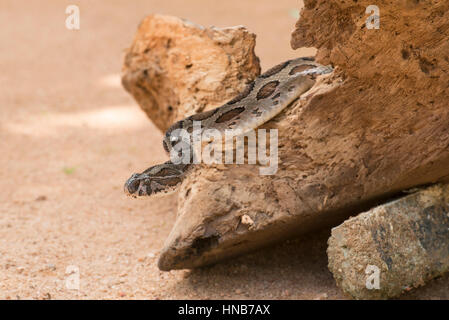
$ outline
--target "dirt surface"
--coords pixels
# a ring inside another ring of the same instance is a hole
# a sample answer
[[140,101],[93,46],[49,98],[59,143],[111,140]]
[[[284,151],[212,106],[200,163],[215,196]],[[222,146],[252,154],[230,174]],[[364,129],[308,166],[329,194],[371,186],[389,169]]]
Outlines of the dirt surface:
[[[2,0],[0,38],[4,48],[0,53],[0,154],[0,298],[7,299],[191,299],[222,298],[323,299],[344,298],[327,269],[326,244],[329,230],[293,241],[218,265],[193,271],[160,272],[156,265],[158,253],[173,224],[176,213],[176,197],[137,200],[125,197],[121,186],[131,173],[167,159],[161,144],[161,134],[120,85],[120,74],[125,49],[130,43],[140,20],[149,13],[163,13],[183,17],[200,24],[222,27],[243,24],[258,35],[256,52],[261,59],[263,70],[279,61],[306,53],[290,50],[290,32],[296,21],[297,1],[228,1],[220,3],[205,1],[164,1],[77,1],[81,11],[81,29],[73,32],[65,28],[65,8],[70,2],[38,1],[10,1]],[[449,298],[449,277],[443,277],[410,294],[406,298]],[[79,290],[73,289],[72,281],[78,272],[67,274],[68,270],[79,270]]]

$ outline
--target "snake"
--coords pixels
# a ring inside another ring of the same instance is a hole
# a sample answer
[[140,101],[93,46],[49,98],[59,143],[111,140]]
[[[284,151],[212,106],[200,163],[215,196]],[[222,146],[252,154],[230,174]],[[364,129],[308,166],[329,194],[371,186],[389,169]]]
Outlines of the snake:
[[[232,99],[223,105],[211,110],[195,114],[174,123],[166,132],[163,139],[163,148],[169,155],[174,149],[175,145],[184,141],[179,129],[183,129],[191,136],[195,122],[201,124],[201,130],[214,129],[220,132],[231,129],[244,133],[260,126],[277,115],[312,88],[319,75],[333,73],[333,68],[316,63],[314,57],[303,57],[286,61],[271,68],[246,85],[245,89]],[[196,164],[191,161],[187,163],[175,163],[171,161],[152,166],[140,173],[133,173],[124,186],[124,192],[128,195],[134,197],[141,197],[173,193]]]

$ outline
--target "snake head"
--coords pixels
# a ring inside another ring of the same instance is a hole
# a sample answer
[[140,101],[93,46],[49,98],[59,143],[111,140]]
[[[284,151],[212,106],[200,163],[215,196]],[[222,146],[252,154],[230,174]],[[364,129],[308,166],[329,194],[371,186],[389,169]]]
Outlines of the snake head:
[[185,175],[187,170],[187,165],[182,164],[178,165],[168,162],[166,163],[151,167],[141,173],[134,173],[126,182],[124,186],[124,191],[128,196],[137,197],[148,196],[158,194],[168,194],[174,192],[181,182]]

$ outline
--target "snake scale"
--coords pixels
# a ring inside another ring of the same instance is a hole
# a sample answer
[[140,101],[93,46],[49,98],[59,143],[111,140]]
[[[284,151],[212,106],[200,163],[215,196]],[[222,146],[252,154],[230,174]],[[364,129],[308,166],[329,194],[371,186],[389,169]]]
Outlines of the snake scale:
[[[259,76],[253,81],[237,96],[223,105],[212,110],[193,115],[177,122],[170,127],[165,134],[163,141],[163,147],[168,154],[173,149],[176,143],[180,143],[182,139],[176,132],[183,128],[191,135],[194,121],[200,121],[202,129],[216,129],[221,132],[231,129],[237,129],[243,133],[256,128],[274,117],[314,85],[318,75],[330,73],[334,70],[329,66],[324,66],[314,62],[314,58],[304,57],[286,61],[275,66]],[[133,174],[126,182],[124,186],[125,193],[134,197],[168,193],[173,192],[189,172],[189,168],[195,164],[175,163],[168,161],[167,162],[153,166],[140,173]]]

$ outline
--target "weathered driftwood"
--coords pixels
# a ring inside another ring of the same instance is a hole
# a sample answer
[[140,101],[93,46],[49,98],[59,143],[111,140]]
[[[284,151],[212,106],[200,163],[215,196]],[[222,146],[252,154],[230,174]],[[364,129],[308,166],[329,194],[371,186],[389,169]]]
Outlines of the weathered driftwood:
[[163,133],[174,122],[192,114],[212,109],[220,105],[225,101],[232,98],[245,88],[246,82],[255,78],[260,72],[259,60],[254,52],[255,42],[255,35],[250,33],[242,26],[222,29],[212,28],[204,28],[191,22],[174,17],[159,15],[150,15],[141,22],[132,44],[128,50],[124,61],[122,83],[126,90],[130,92],[148,116]]
[[[401,190],[426,183],[449,180],[449,109],[447,105],[449,94],[449,9],[449,4],[436,1],[420,1],[376,2],[380,9],[380,30],[365,28],[367,1],[349,2],[341,0],[307,0],[292,38],[292,47],[313,46],[318,48],[318,61],[324,64],[333,64],[336,69],[334,76],[322,82],[308,98],[294,105],[264,126],[279,129],[279,170],[275,176],[259,176],[257,167],[246,165],[199,167],[184,181],[179,197],[177,220],[162,252],[158,265],[164,270],[197,267],[248,251],[293,235],[336,222],[369,206],[378,199],[384,199]],[[186,113],[182,103],[174,104],[182,110],[171,118],[165,110],[170,95],[163,88],[174,90],[183,79],[175,73],[185,69],[184,56],[198,54],[198,62],[209,59],[194,46],[176,50],[182,41],[170,41],[169,52],[179,52],[178,58],[167,59],[166,44],[151,35],[152,31],[141,27],[127,58],[124,79],[125,87],[136,95],[149,96],[147,103],[140,103],[160,128],[166,128],[172,120],[202,109],[192,106]],[[213,97],[223,97],[222,101],[212,99],[209,108],[220,104],[230,97],[231,88],[254,76],[257,72],[249,72],[247,77],[235,77],[226,87],[206,79],[215,79],[215,69],[194,71],[194,67],[182,76],[194,77],[196,71],[202,80],[200,88],[192,81],[183,95],[173,94],[178,99],[181,95],[188,101],[190,93],[197,90],[197,95],[206,93]],[[240,74],[239,64],[227,63],[246,57],[248,45],[238,49],[246,41],[234,41],[230,47],[240,56],[236,59],[230,53],[225,60],[217,60],[216,64],[232,74]],[[129,80],[144,71],[160,80],[145,80],[145,90],[136,88],[142,83]],[[171,29],[159,21],[159,32]],[[168,31],[166,40],[177,36]],[[148,53],[145,48],[146,43],[153,44]],[[222,43],[210,42],[220,47]],[[207,31],[200,34],[207,38]],[[193,27],[191,33],[197,34]]]
[[422,285],[431,279],[440,276],[449,270],[449,185],[436,185],[370,210],[346,221],[341,225],[333,229],[328,248],[329,268],[333,274],[338,285],[347,293],[356,299],[374,299],[395,297],[403,292]]

